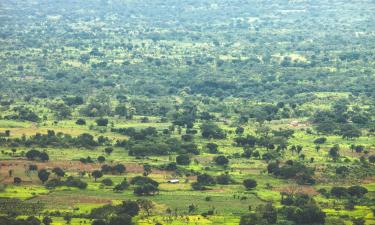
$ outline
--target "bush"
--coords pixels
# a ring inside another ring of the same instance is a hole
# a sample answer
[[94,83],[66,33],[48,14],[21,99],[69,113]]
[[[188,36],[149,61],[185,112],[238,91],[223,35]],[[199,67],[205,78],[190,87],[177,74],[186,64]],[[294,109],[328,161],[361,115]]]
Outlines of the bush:
[[218,156],[214,158],[214,162],[218,165],[223,166],[227,165],[229,162],[228,158],[224,156]]
[[352,186],[347,189],[348,194],[352,195],[351,196],[360,198],[364,196],[364,195],[368,193],[368,190],[364,187],[356,185],[357,186]]
[[204,186],[207,185],[215,185],[216,183],[215,179],[210,175],[208,174],[201,174],[197,176],[197,182],[200,184]]
[[21,184],[22,180],[22,179],[18,177],[14,177],[14,179],[13,183],[16,185],[17,185]]
[[121,183],[116,185],[113,190],[116,192],[120,192],[123,191],[129,187],[129,184],[125,178]]
[[189,165],[191,163],[190,156],[188,155],[178,155],[176,158],[176,163],[179,165]]
[[107,120],[109,119],[104,118],[100,118],[96,120],[97,126],[107,126],[109,121]]
[[86,121],[85,120],[80,118],[81,119],[77,119],[76,124],[79,125],[86,125]]
[[346,188],[342,187],[333,187],[331,190],[331,195],[339,198],[346,197],[348,194],[348,192]]
[[154,195],[158,193],[159,192],[158,187],[153,185],[149,183],[147,183],[136,187],[134,190],[134,194],[139,196],[150,195]]
[[216,177],[216,182],[219,184],[223,185],[227,185],[233,183],[233,180],[229,174],[222,174]]
[[104,178],[106,179],[103,179],[101,183],[106,186],[112,186],[113,185],[113,181],[109,178]]
[[154,186],[158,187],[159,183],[152,179],[148,177],[141,176],[137,176],[133,178],[132,178],[130,182],[130,184],[135,185],[139,185],[150,184]]
[[243,185],[244,185],[246,189],[252,189],[256,187],[257,186],[257,182],[253,179],[246,179],[243,181]]

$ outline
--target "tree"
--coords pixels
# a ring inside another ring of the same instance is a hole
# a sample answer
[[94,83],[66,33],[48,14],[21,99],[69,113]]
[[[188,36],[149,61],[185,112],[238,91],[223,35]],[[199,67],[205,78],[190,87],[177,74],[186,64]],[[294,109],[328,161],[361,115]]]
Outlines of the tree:
[[53,222],[51,218],[47,216],[45,216],[42,221],[45,225],[49,225]]
[[205,185],[215,185],[216,183],[215,179],[211,175],[204,173],[205,174],[201,174],[197,176],[197,182],[202,185],[204,186]]
[[275,162],[272,162],[267,165],[267,170],[269,174],[278,173],[279,169],[279,164]]
[[209,153],[213,154],[217,154],[218,152],[218,145],[214,143],[207,143],[207,144],[206,146],[209,152]]
[[186,154],[182,154],[184,155],[178,155],[176,158],[176,163],[179,165],[189,165],[191,163],[190,156]]
[[156,181],[148,177],[142,176],[135,176],[137,177],[133,177],[130,182],[133,185],[139,185],[150,184],[155,186],[158,187],[159,183]]
[[132,217],[133,217],[139,214],[140,209],[139,205],[137,201],[127,200],[125,201],[123,201],[118,210],[119,213],[122,214],[126,214],[131,216]]
[[124,173],[126,171],[126,167],[122,164],[116,164],[113,168],[114,171],[120,174]]
[[246,179],[243,181],[243,185],[244,185],[246,189],[252,189],[256,187],[257,186],[257,182],[253,179]]
[[355,145],[355,149],[356,153],[362,153],[364,149],[364,146],[361,145],[357,145],[356,147]]
[[214,158],[214,162],[218,165],[223,166],[228,165],[229,161],[227,157],[220,155],[222,156],[218,156]]
[[106,186],[112,186],[113,185],[113,181],[109,178],[104,178],[106,179],[103,179],[101,183]]
[[289,220],[293,221],[297,224],[305,225],[312,224],[324,224],[326,215],[317,205],[311,203],[299,207],[293,206],[288,207],[284,208],[284,214],[286,214],[286,218]]
[[16,185],[18,185],[22,183],[22,179],[18,177],[14,177],[14,179],[13,183]]
[[236,134],[238,135],[242,135],[244,132],[244,128],[242,127],[237,127],[235,131]]
[[357,138],[361,136],[361,131],[357,128],[354,126],[350,124],[347,124],[342,127],[340,132],[343,138],[350,139]]
[[337,167],[336,170],[336,174],[340,175],[344,175],[348,173],[349,171],[349,169],[345,166],[339,166],[341,167]]
[[265,205],[258,206],[257,211],[261,214],[262,218],[266,220],[269,224],[275,224],[277,221],[277,212],[276,208],[271,204],[273,203],[269,203]]
[[98,220],[94,220],[92,223],[92,225],[107,225],[106,221],[104,220],[100,219]]
[[104,148],[106,149],[104,150],[106,154],[110,155],[113,151],[113,148],[109,147],[106,147],[108,148]]
[[261,220],[257,215],[256,213],[248,213],[250,214],[246,214],[242,216],[241,216],[239,225],[257,225],[261,224]]
[[46,171],[48,170],[42,169],[38,171],[38,175],[39,179],[43,182],[41,183],[45,183],[48,179],[50,174],[50,172]]
[[339,198],[344,197],[346,197],[348,194],[348,192],[346,188],[342,187],[332,187],[331,191],[331,195]]
[[116,106],[115,110],[115,114],[123,117],[127,117],[128,115],[128,110],[126,106],[124,105],[120,105]]
[[368,191],[365,187],[357,185],[353,186],[352,186],[347,189],[348,193],[352,196],[354,196],[358,198],[360,198],[364,196],[364,195],[368,193]]
[[59,167],[56,167],[51,171],[59,177],[64,177],[65,175],[65,171]]
[[79,125],[86,125],[86,121],[84,119],[80,118],[78,120],[77,118],[76,124]]
[[96,122],[98,126],[107,126],[109,121],[107,120],[109,119],[103,118],[98,118],[100,119],[96,119],[96,121],[94,122]]
[[216,181],[218,184],[225,185],[232,183],[233,183],[233,180],[229,174],[222,174],[216,177]]
[[204,123],[201,125],[201,129],[202,137],[205,138],[223,139],[227,136],[226,135],[225,132],[216,124],[211,122],[206,122],[208,123]]
[[352,219],[353,225],[365,225],[365,220],[362,218],[354,218]]
[[108,225],[130,225],[134,224],[132,222],[132,217],[129,215],[125,214],[121,214],[111,218]]
[[327,138],[325,137],[321,137],[319,138],[318,138],[314,140],[314,144],[318,145],[323,144],[327,141]]
[[124,179],[121,183],[116,185],[113,190],[116,192],[121,192],[128,188],[129,187],[129,183],[127,181],[125,177]]
[[147,214],[147,216],[150,216],[152,208],[153,209],[155,205],[152,201],[151,201],[147,199],[138,199],[137,202],[141,209],[143,209]]
[[330,148],[329,152],[329,156],[334,160],[336,161],[339,157],[340,156],[339,152],[340,148],[339,145],[337,145],[333,146],[332,148]]
[[63,218],[66,222],[66,224],[70,224],[72,219],[72,215],[70,214],[66,214]]
[[155,186],[149,183],[147,183],[136,187],[134,190],[134,194],[139,196],[146,195],[154,195],[158,193],[159,191],[158,187]]
[[104,160],[106,160],[104,156],[99,156],[97,159],[99,163],[102,163],[106,161]]
[[44,162],[44,161],[48,161],[49,159],[49,155],[45,152],[41,152],[39,156],[40,160]]
[[144,176],[147,176],[151,173],[152,169],[151,165],[147,164],[144,164],[143,166],[144,174],[143,172]]
[[103,173],[102,172],[98,170],[94,170],[92,173],[93,178],[94,176],[95,181],[95,183],[97,179],[102,177],[103,175]]

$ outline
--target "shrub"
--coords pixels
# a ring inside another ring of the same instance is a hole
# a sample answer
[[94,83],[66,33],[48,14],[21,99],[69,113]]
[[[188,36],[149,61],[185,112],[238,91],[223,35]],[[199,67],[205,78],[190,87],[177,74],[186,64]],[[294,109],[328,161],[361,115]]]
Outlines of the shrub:
[[106,179],[103,179],[101,183],[106,186],[112,186],[113,185],[113,181],[109,178],[104,178]]
[[246,189],[252,189],[256,187],[257,186],[257,182],[253,179],[246,179],[243,181],[243,185],[244,185]]

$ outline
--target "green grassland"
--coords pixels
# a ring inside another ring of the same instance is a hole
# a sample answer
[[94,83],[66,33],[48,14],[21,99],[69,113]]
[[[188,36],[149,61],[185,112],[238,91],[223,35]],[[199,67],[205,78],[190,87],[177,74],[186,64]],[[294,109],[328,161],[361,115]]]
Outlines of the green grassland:
[[[1,0],[0,5],[0,225],[5,217],[20,219],[34,216],[42,220],[47,215],[53,220],[52,225],[92,225],[94,217],[91,212],[109,205],[120,207],[123,201],[146,199],[153,203],[151,211],[143,209],[131,219],[138,225],[173,225],[240,224],[249,215],[261,220],[258,225],[265,225],[265,216],[258,217],[268,205],[278,217],[277,225],[315,225],[292,218],[295,212],[303,221],[302,207],[310,206],[325,214],[325,225],[375,225],[375,9],[374,0],[316,0],[312,1],[262,0],[63,0]],[[138,185],[133,184],[121,191],[113,189],[125,179],[130,183],[135,177],[146,176],[159,184],[157,193],[135,194]],[[37,212],[8,213],[8,199],[43,208]],[[229,184],[211,184],[195,187],[202,173],[215,179],[226,175],[231,178]],[[121,164],[126,167],[126,172],[111,171],[95,180],[92,172],[102,170],[104,165],[114,166]],[[88,185],[81,189],[63,183],[72,177]],[[285,201],[285,195],[310,199],[307,203]],[[365,188],[361,195],[349,194],[349,187]],[[51,173],[44,184],[38,174],[43,169]],[[256,187],[246,189],[243,182],[248,179],[256,180]],[[223,155],[230,163],[222,165],[214,160]],[[346,194],[335,196],[334,187],[346,189]],[[179,156],[188,157],[189,163],[176,163]],[[64,177],[51,172],[57,167],[64,171]],[[217,151],[210,151],[209,144],[217,144]],[[37,157],[29,156],[33,149],[39,152]],[[60,184],[47,188],[50,180]],[[116,218],[117,211],[104,219]],[[169,183],[170,179],[178,179],[179,183]],[[112,181],[111,185],[102,184],[108,179]],[[147,165],[152,171],[146,175]],[[287,178],[287,172],[295,174]],[[210,132],[204,132],[205,125]]]
[[[281,189],[297,185],[292,180],[282,180],[267,174],[267,163],[263,160],[236,158],[231,158],[229,166],[229,173],[238,184],[226,185],[217,185],[206,191],[192,191],[190,185],[194,181],[194,177],[180,177],[181,181],[179,184],[167,184],[169,178],[179,177],[171,173],[156,170],[148,176],[160,183],[160,194],[148,198],[157,204],[153,212],[155,216],[137,219],[137,224],[151,224],[151,221],[161,221],[165,224],[238,224],[239,216],[247,212],[249,206],[255,207],[256,205],[271,201],[279,208],[280,194]],[[123,200],[135,200],[139,198],[133,194],[132,188],[122,193],[114,193],[111,187],[101,186],[100,179],[96,182],[91,178],[85,176],[81,179],[89,184],[86,190],[82,190],[75,188],[62,187],[49,190],[42,185],[35,174],[26,177],[23,169],[15,169],[14,176],[18,176],[25,180],[32,182],[32,186],[25,184],[18,185],[8,184],[4,192],[0,192],[0,197],[15,197],[32,201],[41,201],[46,203],[46,211],[72,212],[74,216],[83,213],[89,213],[91,209],[109,203],[116,204]],[[43,148],[50,156],[49,167],[63,162],[68,175],[78,176],[78,168],[69,167],[69,161],[77,161],[88,156],[94,159],[104,154],[108,163],[122,163],[130,167],[125,175],[107,175],[103,177],[112,179],[114,183],[119,183],[125,177],[129,179],[143,173],[131,171],[131,165],[141,165],[146,163],[155,167],[175,159],[174,156],[152,156],[140,159],[128,155],[127,151],[120,147],[116,147],[111,155],[106,155],[102,147],[91,149],[63,148]],[[375,148],[375,139],[370,137],[361,137],[355,140],[346,140],[336,136],[327,136],[327,141],[322,147],[320,151],[316,152],[313,141],[320,136],[306,133],[307,126],[302,128],[294,128],[295,134],[290,143],[302,145],[306,155],[315,159],[309,166],[316,167],[328,166],[332,168],[345,163],[339,162],[327,162],[328,148],[336,143],[342,145],[342,154],[350,160],[358,160],[358,154],[353,153],[348,146],[353,143],[366,146],[369,150]],[[59,122],[56,126],[51,126],[49,122],[32,129],[23,123],[14,123],[7,121],[1,121],[5,129],[18,131],[14,135],[21,135],[25,132],[44,132],[48,129],[69,131],[76,130],[72,133],[88,132],[97,135],[99,134],[87,128],[91,125],[81,126],[76,126],[72,120]],[[333,201],[340,205],[338,201],[318,196],[317,201],[327,205],[324,210],[329,217],[338,217],[346,219],[353,217],[365,217],[368,224],[372,224],[374,220],[370,208],[358,206],[353,210],[347,211],[329,207]],[[204,152],[196,157],[198,164],[194,162],[184,168],[196,171],[204,171],[213,175],[223,174],[224,168],[211,162],[214,155]],[[150,126],[162,130],[171,124],[165,123],[139,123],[136,119],[131,121],[115,120],[116,127],[135,127],[140,129]],[[229,136],[224,140],[216,141],[222,154],[230,156],[242,152],[242,148],[233,146],[231,141],[235,134]],[[316,190],[323,187],[327,188],[340,183],[345,186],[355,184],[356,178],[354,176],[344,180],[334,179],[323,181],[311,188],[317,195]],[[17,148],[17,153],[13,156],[8,148],[2,148],[1,160],[17,160],[17,163],[30,164],[17,154],[29,148]],[[215,215],[207,217],[189,216],[188,209],[189,204],[195,204],[198,209],[197,214],[211,209],[215,209]],[[246,191],[240,181],[246,178],[252,178],[256,180],[258,185],[254,190]],[[290,127],[290,120],[270,122],[271,129]],[[374,182],[362,184],[369,190],[368,196],[375,197],[375,189]],[[99,133],[115,139],[127,139],[123,136],[112,132],[106,131]],[[170,218],[164,211],[168,208],[176,210],[183,216]],[[206,143],[211,142],[196,135],[195,142],[203,150]],[[283,158],[299,160],[296,153],[286,152]],[[246,128],[246,133],[254,133],[254,127],[249,124]],[[335,177],[334,170],[327,170],[325,176]],[[63,224],[62,218],[55,217],[53,224]],[[81,224],[83,220],[74,219],[71,224]],[[226,130],[233,130],[232,126],[220,125]],[[94,167],[100,168],[100,164],[94,162]],[[2,172],[1,180],[6,176]],[[205,197],[211,197],[208,202]],[[171,136],[178,137],[178,133]],[[17,124],[17,129],[12,125]],[[245,200],[239,199],[246,196]],[[265,148],[260,151],[266,152]]]

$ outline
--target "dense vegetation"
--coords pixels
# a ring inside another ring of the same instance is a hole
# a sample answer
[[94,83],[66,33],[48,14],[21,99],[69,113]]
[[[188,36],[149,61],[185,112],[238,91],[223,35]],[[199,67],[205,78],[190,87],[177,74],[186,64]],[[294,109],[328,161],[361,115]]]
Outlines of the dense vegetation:
[[82,225],[173,224],[308,225],[375,224],[375,9],[373,0],[354,1],[334,0],[328,1],[244,0],[136,0],[88,0],[84,1],[34,0],[2,0],[0,4],[0,224],[13,225]]

